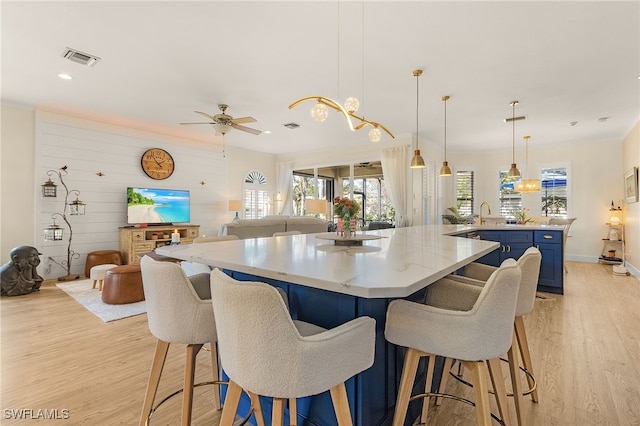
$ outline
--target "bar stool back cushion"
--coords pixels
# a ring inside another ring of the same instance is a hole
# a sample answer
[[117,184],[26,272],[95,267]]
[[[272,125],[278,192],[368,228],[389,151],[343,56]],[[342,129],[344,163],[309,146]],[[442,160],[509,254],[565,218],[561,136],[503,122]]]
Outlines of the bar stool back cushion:
[[145,255],[141,261],[141,267],[147,311],[149,329],[155,337],[166,342],[190,344],[200,344],[217,341],[217,337],[212,305],[209,300],[201,300],[198,296],[191,283],[179,265],[171,262],[158,262]]
[[[523,316],[531,312],[534,307],[541,262],[541,253],[536,247],[529,247],[521,257],[517,261],[522,273],[522,279],[519,290],[515,316]],[[449,275],[446,278],[480,286],[484,286],[490,275],[498,269],[492,266],[476,263],[471,263],[464,268],[462,275]],[[429,305],[429,297],[434,297],[440,289],[439,283],[435,283],[437,285],[430,289],[431,296],[427,296]],[[455,295],[452,295],[451,299],[455,300]]]
[[387,313],[385,336],[391,343],[446,357],[472,361],[494,359],[507,352],[511,345],[516,303],[521,277],[521,271],[514,259],[506,259],[479,291],[479,295],[469,310],[451,310],[404,300],[395,300],[390,303]]
[[328,390],[370,367],[373,363],[374,347],[375,320],[368,317],[359,317],[335,328],[311,335],[302,335],[291,318],[281,294],[275,287],[259,282],[237,281],[215,268],[211,274],[212,299],[218,332],[221,363],[229,377],[242,388],[259,395],[281,398],[294,398],[314,395]]

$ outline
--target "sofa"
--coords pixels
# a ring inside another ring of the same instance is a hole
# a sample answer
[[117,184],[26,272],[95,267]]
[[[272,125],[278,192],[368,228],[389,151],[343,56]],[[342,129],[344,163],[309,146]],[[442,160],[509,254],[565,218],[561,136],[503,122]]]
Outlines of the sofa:
[[218,235],[235,235],[242,239],[265,237],[271,237],[276,232],[298,231],[303,234],[314,233],[327,232],[328,228],[327,221],[318,218],[308,217],[278,216],[269,216],[259,219],[243,219],[221,225]]

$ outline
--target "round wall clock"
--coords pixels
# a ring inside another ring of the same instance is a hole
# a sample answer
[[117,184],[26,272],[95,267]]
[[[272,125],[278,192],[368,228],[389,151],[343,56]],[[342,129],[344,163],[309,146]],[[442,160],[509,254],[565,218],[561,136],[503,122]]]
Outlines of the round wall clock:
[[143,170],[150,178],[158,180],[165,179],[172,175],[175,165],[172,156],[165,150],[158,148],[150,148],[142,155],[141,164]]

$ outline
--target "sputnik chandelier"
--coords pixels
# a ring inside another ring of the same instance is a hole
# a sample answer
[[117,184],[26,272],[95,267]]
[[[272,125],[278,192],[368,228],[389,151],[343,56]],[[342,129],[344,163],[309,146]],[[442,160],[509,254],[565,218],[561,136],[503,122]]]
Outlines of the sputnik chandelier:
[[[373,142],[377,142],[381,140],[382,136],[382,129],[392,138],[395,136],[381,123],[368,120],[363,116],[359,116],[355,114],[359,107],[359,101],[355,98],[351,97],[346,100],[344,107],[334,100],[323,96],[309,96],[297,100],[290,105],[288,105],[291,110],[303,102],[310,100],[317,100],[311,111],[311,115],[316,121],[321,122],[325,121],[328,116],[329,107],[341,113],[346,120],[348,126],[351,131],[358,131],[368,126],[372,127],[369,132],[369,140]],[[356,119],[359,123],[355,127],[352,119]]]

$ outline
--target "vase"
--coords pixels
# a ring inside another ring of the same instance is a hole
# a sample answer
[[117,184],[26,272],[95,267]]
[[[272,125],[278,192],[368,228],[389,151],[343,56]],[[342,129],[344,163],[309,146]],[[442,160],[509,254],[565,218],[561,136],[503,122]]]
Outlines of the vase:
[[337,234],[342,237],[348,238],[355,234],[355,218],[351,218],[350,216],[346,215],[338,219],[337,230]]
[[354,236],[356,235],[356,231],[357,221],[356,217],[351,217],[350,220],[350,236]]

